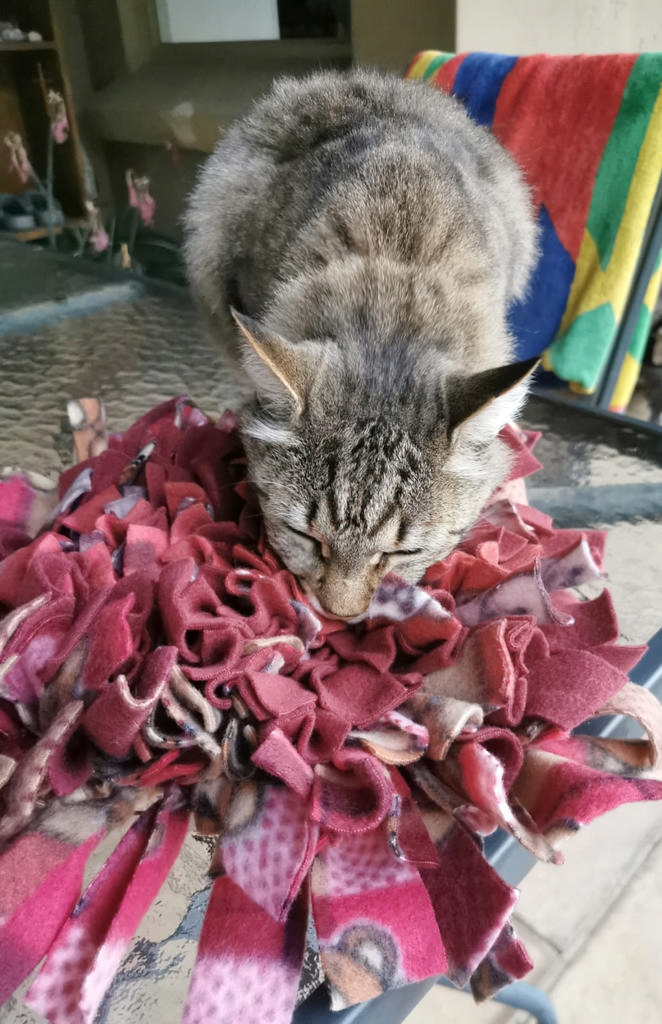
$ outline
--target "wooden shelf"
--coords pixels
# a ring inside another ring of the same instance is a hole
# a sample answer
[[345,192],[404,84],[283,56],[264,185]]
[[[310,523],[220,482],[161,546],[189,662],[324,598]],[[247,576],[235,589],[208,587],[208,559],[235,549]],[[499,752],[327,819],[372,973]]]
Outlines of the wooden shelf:
[[[25,242],[49,238],[49,231],[47,227],[37,226],[36,227],[20,231],[8,231],[0,230],[0,238],[10,238],[16,241]],[[62,226],[55,226],[53,230],[54,235],[58,235],[62,233]]]
[[51,41],[29,42],[30,41],[12,42],[0,41],[0,53],[7,52],[36,51],[51,50],[55,50],[55,43]]

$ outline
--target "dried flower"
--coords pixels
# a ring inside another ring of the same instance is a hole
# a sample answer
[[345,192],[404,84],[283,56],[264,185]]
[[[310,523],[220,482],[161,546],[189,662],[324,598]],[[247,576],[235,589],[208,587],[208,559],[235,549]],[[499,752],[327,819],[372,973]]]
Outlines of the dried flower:
[[60,144],[66,141],[69,131],[69,126],[65,103],[62,94],[52,89],[48,91],[46,99],[47,111],[51,126],[53,137],[56,143]]
[[90,240],[95,252],[99,253],[108,249],[109,245],[109,237],[103,226],[101,226],[98,232],[93,232],[90,236]]
[[100,253],[108,249],[109,245],[109,238],[104,226],[100,211],[96,204],[90,200],[86,200],[84,204],[87,212],[87,225],[90,232],[89,241],[96,253]]
[[145,225],[150,225],[153,221],[156,204],[149,191],[150,179],[145,176],[135,175],[132,169],[127,169],[125,177],[127,186],[128,200],[130,206],[138,209],[142,220]]
[[30,178],[34,173],[28,157],[22,137],[18,132],[8,131],[4,137],[4,142],[10,152],[10,156],[9,169],[15,171],[20,178],[22,183],[26,184]]

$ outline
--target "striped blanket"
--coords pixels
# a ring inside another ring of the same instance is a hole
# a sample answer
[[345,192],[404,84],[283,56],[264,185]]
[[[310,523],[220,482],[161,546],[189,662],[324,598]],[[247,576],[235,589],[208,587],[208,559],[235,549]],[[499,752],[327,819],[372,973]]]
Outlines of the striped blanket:
[[[462,99],[472,117],[492,131],[518,161],[533,189],[541,236],[541,257],[528,296],[511,314],[519,359],[543,353],[543,365],[579,391],[595,391],[609,358],[634,277],[639,254],[662,171],[662,54],[591,56],[547,56],[515,57],[488,53],[450,54],[425,51],[416,57],[407,71],[408,78],[422,78]],[[660,260],[649,284],[637,326],[610,405],[616,410],[626,406],[636,383],[662,275]]]

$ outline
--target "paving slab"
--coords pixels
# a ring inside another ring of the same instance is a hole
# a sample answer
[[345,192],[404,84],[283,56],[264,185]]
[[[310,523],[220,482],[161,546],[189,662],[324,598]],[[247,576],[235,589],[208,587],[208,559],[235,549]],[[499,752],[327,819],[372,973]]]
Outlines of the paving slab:
[[[662,808],[659,804],[642,803],[625,806],[612,811],[597,819],[569,839],[561,848],[567,862],[562,866],[538,864],[522,883],[520,900],[517,908],[518,918],[561,953],[574,949],[586,939],[614,901],[627,886],[635,880],[639,867],[652,848],[662,837]],[[658,920],[662,920],[662,900],[657,908]]]
[[636,882],[626,890],[607,918],[567,969],[551,994],[561,1024],[631,1024],[659,1024],[662,1019],[662,972],[661,968],[662,940],[660,925],[662,910],[662,844],[658,844],[638,874]]

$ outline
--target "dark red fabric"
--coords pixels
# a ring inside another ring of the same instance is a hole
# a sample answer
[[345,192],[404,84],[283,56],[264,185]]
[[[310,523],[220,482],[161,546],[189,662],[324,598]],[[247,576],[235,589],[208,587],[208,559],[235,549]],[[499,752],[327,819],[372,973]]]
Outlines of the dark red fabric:
[[[62,503],[52,528],[30,542],[0,524],[0,780],[0,842],[15,843],[0,861],[0,893],[16,863],[11,859],[41,808],[78,789],[82,808],[123,806],[133,793],[176,803],[163,820],[175,829],[157,861],[165,872],[191,812],[205,834],[223,833],[216,856],[228,876],[215,884],[187,1010],[187,1024],[195,1024],[201,999],[211,999],[207,976],[229,993],[227,1020],[237,1020],[244,992],[231,973],[248,985],[255,958],[272,980],[284,1022],[291,1011],[302,946],[302,906],[311,880],[326,973],[335,1006],[444,969],[461,985],[470,977],[479,997],[526,971],[530,962],[507,922],[517,894],[488,867],[479,838],[501,826],[542,859],[559,862],[555,839],[623,800],[660,799],[662,783],[640,773],[654,766],[662,734],[658,707],[625,702],[646,726],[648,740],[613,747],[568,732],[607,703],[615,708],[640,648],[619,648],[617,620],[608,594],[584,603],[566,591],[601,574],[604,537],[593,531],[555,531],[549,517],[498,494],[456,551],[429,570],[419,588],[391,576],[384,581],[364,622],[353,625],[320,617],[265,542],[255,499],[247,485],[244,455],[231,417],[214,426],[183,398],[157,408],[112,442],[109,451],[66,474],[60,485]],[[14,931],[7,932],[8,979],[18,980],[48,948],[71,900],[55,901],[31,874],[12,914],[49,908],[46,945],[11,954]],[[513,476],[535,470],[530,436],[508,428],[503,435],[515,454]],[[373,941],[384,957],[377,975],[360,960]],[[113,921],[113,888],[108,905],[92,907],[90,920]],[[75,888],[78,869],[63,867],[67,895]],[[156,886],[145,847],[145,893]],[[65,949],[55,942],[51,966]],[[36,985],[41,1006],[51,998]]]

